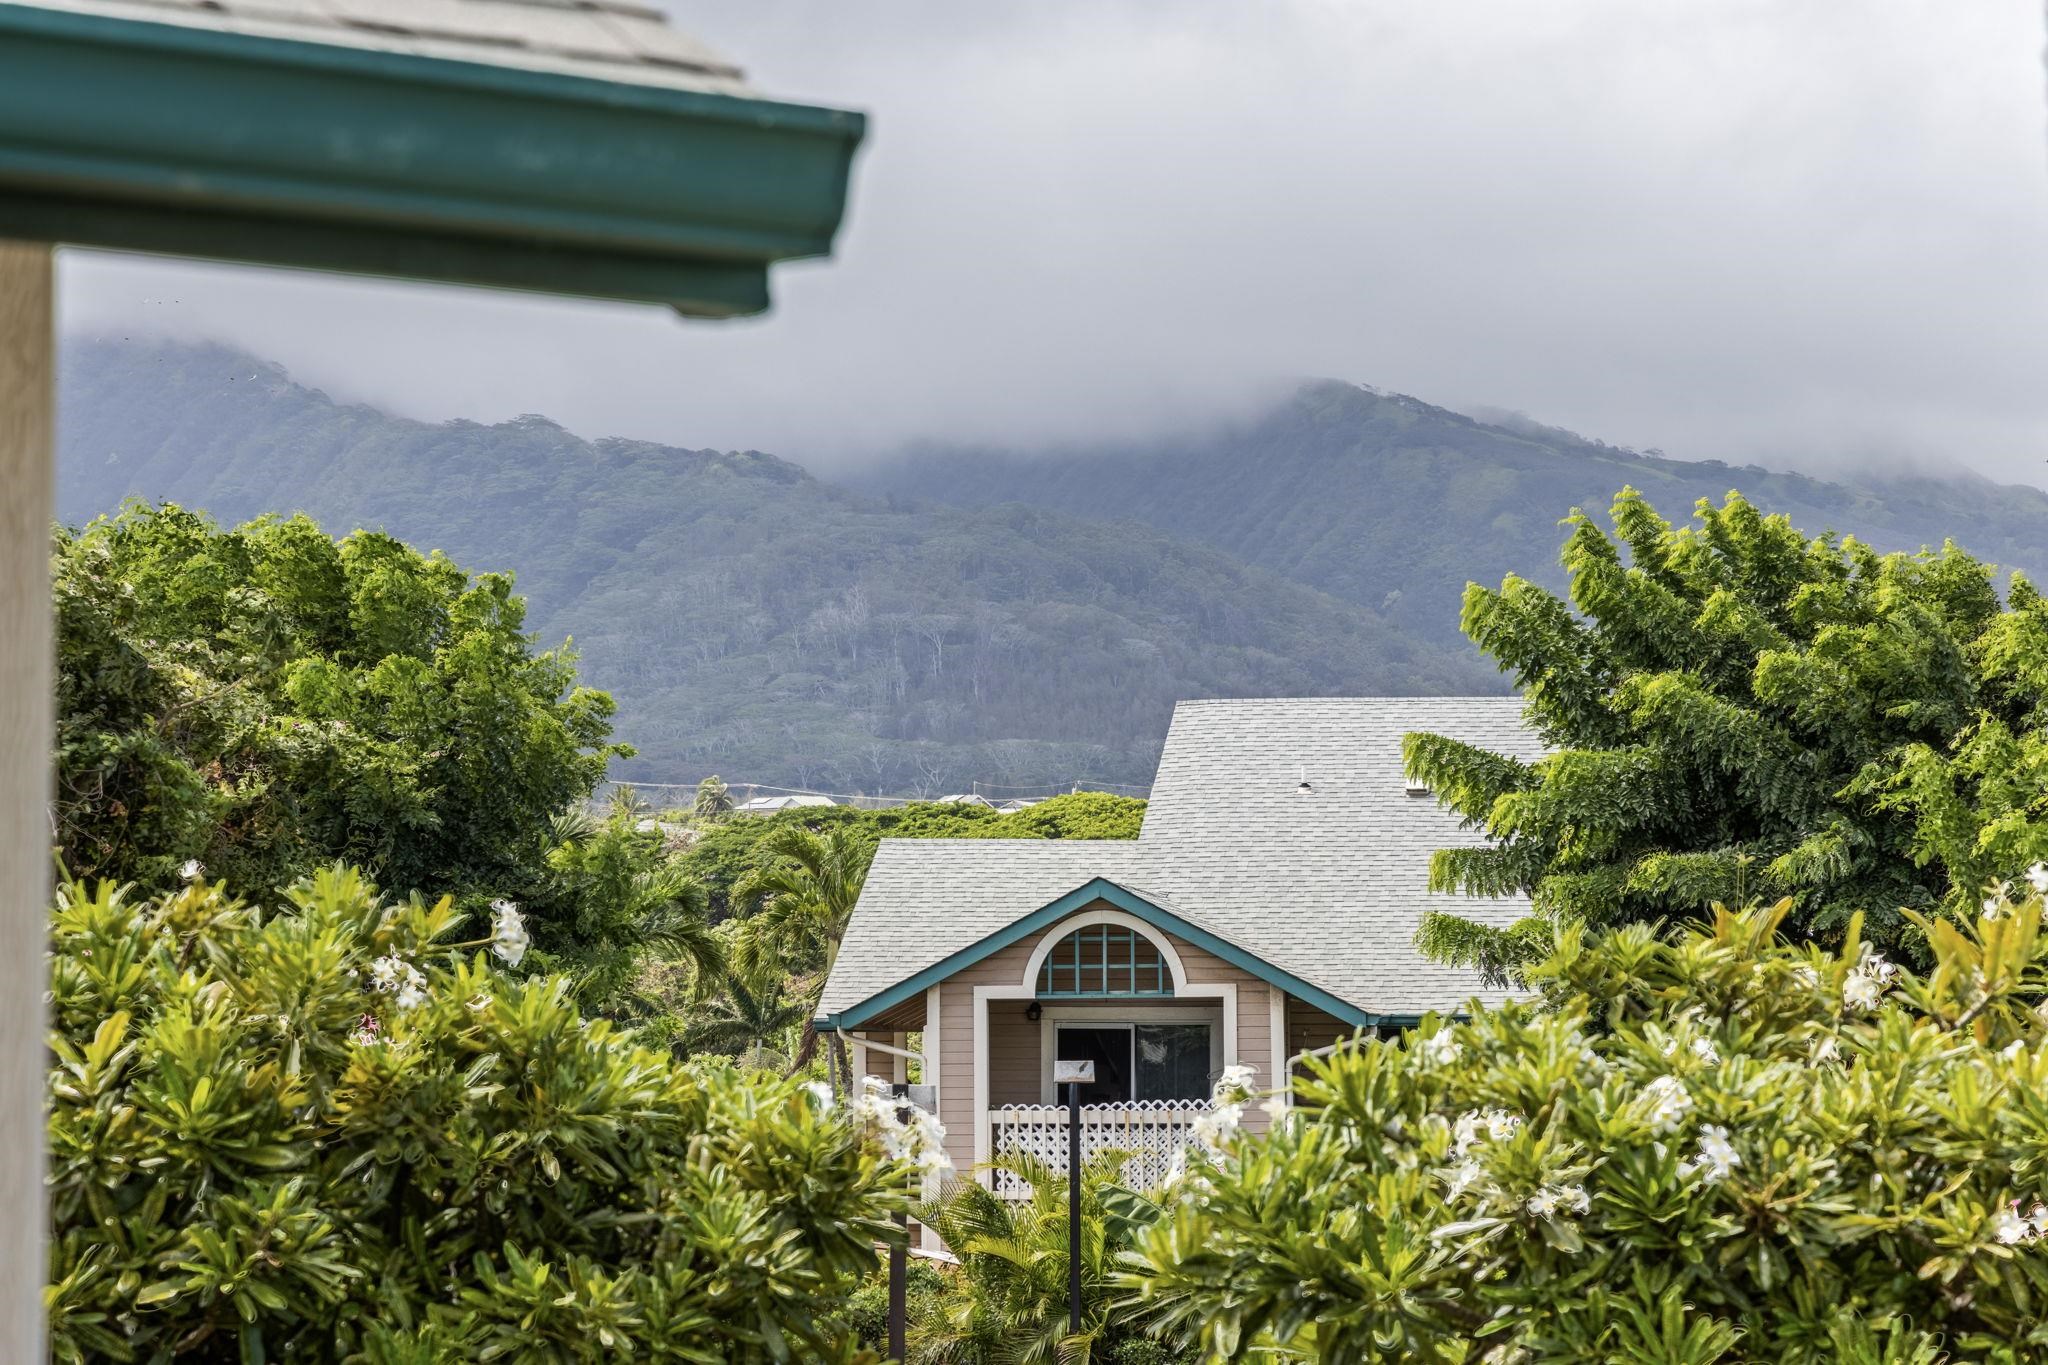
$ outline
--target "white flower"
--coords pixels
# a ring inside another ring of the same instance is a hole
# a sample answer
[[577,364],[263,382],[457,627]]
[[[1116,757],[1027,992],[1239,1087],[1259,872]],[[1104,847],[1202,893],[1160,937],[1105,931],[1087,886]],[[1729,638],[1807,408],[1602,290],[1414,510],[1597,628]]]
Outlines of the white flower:
[[1674,1132],[1681,1126],[1693,1103],[1691,1096],[1682,1083],[1675,1076],[1660,1076],[1645,1085],[1641,1095],[1647,1106],[1646,1117],[1655,1132],[1662,1134]]
[[1221,1104],[1195,1119],[1190,1126],[1190,1137],[1198,1144],[1212,1151],[1220,1152],[1237,1132],[1242,1116],[1242,1106],[1237,1104]]
[[1461,1157],[1477,1142],[1482,1115],[1477,1111],[1468,1111],[1457,1119],[1453,1126],[1453,1151]]
[[1995,898],[1987,898],[1982,904],[1982,917],[1986,922],[1997,921],[2001,916],[2001,902]]
[[1267,1115],[1272,1124],[1278,1125],[1285,1120],[1290,1111],[1290,1106],[1286,1097],[1279,1093],[1274,1093],[1261,1101],[1258,1107]]
[[2036,893],[2048,894],[2048,863],[2036,862],[2027,871],[2025,875],[2026,879]]
[[2036,1201],[2025,1215],[2036,1237],[2048,1234],[2048,1204]]
[[1581,1186],[1543,1186],[1525,1202],[1525,1209],[1536,1217],[1553,1218],[1561,1211],[1584,1213],[1590,1208],[1589,1198]]
[[814,1080],[806,1083],[803,1087],[813,1098],[816,1105],[822,1110],[829,1110],[834,1102],[833,1090],[830,1084],[822,1080]]
[[1699,1139],[1700,1145],[1694,1164],[1706,1182],[1715,1183],[1726,1178],[1742,1160],[1728,1140],[1728,1129],[1718,1125],[1702,1125]]
[[519,907],[509,900],[497,899],[489,903],[493,914],[492,949],[508,966],[517,967],[529,946],[530,942]]
[[2000,1211],[1993,1221],[1993,1233],[2000,1243],[2010,1245],[2017,1244],[2030,1240],[2036,1235],[2031,1224],[2017,1212],[2017,1208],[2009,1207]]
[[1897,965],[1888,961],[1880,951],[1866,948],[1865,955],[1856,970],[1870,976],[1881,984],[1889,984],[1899,969]]
[[1485,1169],[1475,1160],[1469,1157],[1439,1174],[1446,1184],[1446,1199],[1455,1200],[1462,1197],[1468,1190],[1485,1176]]
[[1705,1037],[1695,1038],[1691,1045],[1691,1049],[1698,1058],[1710,1066],[1719,1063],[1721,1059],[1720,1055],[1711,1039]]
[[1456,1062],[1461,1055],[1462,1049],[1449,1027],[1445,1027],[1414,1045],[1413,1051],[1419,1060],[1430,1066],[1446,1066]]
[[1857,970],[1844,979],[1843,996],[1845,1004],[1861,1010],[1875,1009],[1881,1004],[1884,991],[1882,984],[1876,979]]
[[204,866],[196,859],[189,859],[180,866],[180,877],[187,882],[198,882],[204,875]]
[[427,979],[415,968],[393,953],[374,960],[371,971],[373,988],[379,992],[393,994],[399,1007],[403,1009],[415,1008],[427,1000]]
[[1489,1135],[1494,1141],[1504,1141],[1514,1136],[1521,1126],[1523,1121],[1520,1116],[1509,1113],[1503,1110],[1494,1110],[1489,1112],[1487,1119]]

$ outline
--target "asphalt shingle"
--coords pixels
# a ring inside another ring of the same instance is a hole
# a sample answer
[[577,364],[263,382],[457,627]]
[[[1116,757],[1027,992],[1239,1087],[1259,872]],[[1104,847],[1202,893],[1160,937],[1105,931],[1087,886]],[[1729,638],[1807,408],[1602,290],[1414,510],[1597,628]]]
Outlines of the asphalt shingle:
[[719,94],[751,95],[740,69],[691,36],[672,27],[659,9],[625,0],[0,0],[35,7],[472,62]]
[[1171,908],[1274,965],[1371,1013],[1409,1014],[1458,1006],[1469,998],[1496,999],[1471,972],[1427,962],[1412,947],[1413,932],[1428,909],[1443,908],[1501,924],[1527,913],[1523,898],[1476,900],[1427,890],[1428,863],[1434,850],[1483,842],[1431,796],[1408,794],[1401,757],[1402,738],[1411,731],[1433,731],[1525,758],[1541,756],[1542,745],[1523,723],[1517,697],[1265,699],[1182,702],[1175,710],[1141,835],[1134,841],[884,840],[823,995],[822,1013],[848,1009],[1099,876]]

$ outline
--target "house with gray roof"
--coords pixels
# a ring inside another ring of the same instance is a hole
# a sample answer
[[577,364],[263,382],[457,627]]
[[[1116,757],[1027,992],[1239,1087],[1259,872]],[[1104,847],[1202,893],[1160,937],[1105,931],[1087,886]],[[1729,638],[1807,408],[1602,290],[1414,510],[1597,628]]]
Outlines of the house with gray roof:
[[1096,1081],[1082,1093],[1087,1148],[1134,1150],[1161,1175],[1226,1064],[1251,1066],[1262,1087],[1276,1086],[1296,1058],[1359,1032],[1404,1027],[1424,1014],[1497,999],[1472,972],[1423,960],[1411,942],[1424,913],[1441,907],[1504,924],[1528,913],[1525,899],[1476,900],[1428,890],[1431,854],[1482,840],[1404,773],[1403,736],[1429,730],[1527,759],[1543,753],[1515,697],[1213,700],[1178,704],[1139,837],[1121,841],[883,840],[822,993],[817,1027],[850,1043],[857,1072],[905,1081],[911,1061],[934,1096],[955,1168],[970,1172],[1004,1151],[1023,1150],[1064,1168],[1065,1134],[1052,1083],[1054,1060],[1094,1061]]

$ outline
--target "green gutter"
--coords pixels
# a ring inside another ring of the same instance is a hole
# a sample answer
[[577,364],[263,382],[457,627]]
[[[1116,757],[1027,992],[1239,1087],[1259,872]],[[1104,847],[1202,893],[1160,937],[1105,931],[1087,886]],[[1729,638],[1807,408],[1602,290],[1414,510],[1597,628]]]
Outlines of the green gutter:
[[666,303],[692,314],[727,316],[765,309],[771,262],[829,253],[843,214],[852,158],[866,127],[858,113],[547,72],[0,3],[0,236]]
[[1394,1017],[1367,1013],[1231,943],[1105,878],[1097,878],[880,993],[841,1012],[816,1018],[813,1026],[820,1032],[853,1028],[1022,939],[1045,930],[1072,913],[1102,900],[1223,960],[1354,1027],[1376,1026]]

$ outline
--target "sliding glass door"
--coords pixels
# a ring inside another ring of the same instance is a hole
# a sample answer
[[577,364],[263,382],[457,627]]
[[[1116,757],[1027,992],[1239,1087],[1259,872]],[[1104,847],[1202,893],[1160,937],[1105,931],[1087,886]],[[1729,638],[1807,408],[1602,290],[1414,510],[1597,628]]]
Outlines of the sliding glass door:
[[1083,1060],[1095,1062],[1096,1084],[1082,1087],[1083,1104],[1123,1103],[1133,1100],[1166,1101],[1197,1101],[1208,1097],[1212,1080],[1212,1026],[1205,1022],[1144,1022],[1132,1024],[1059,1024],[1054,1028],[1057,1060]]

